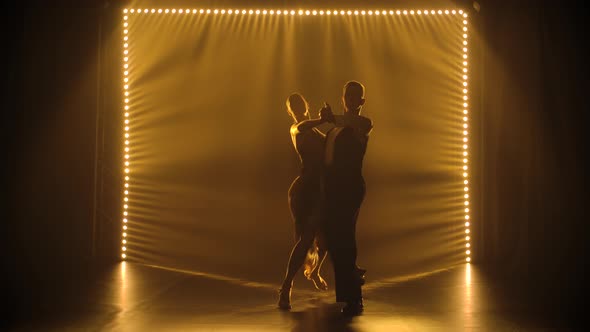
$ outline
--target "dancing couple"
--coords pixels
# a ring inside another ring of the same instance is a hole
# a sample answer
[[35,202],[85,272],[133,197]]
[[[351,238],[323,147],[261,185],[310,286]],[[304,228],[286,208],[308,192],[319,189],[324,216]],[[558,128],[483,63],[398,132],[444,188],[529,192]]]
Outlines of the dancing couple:
[[[325,103],[316,119],[311,118],[306,100],[299,94],[291,94],[286,101],[287,109],[294,122],[290,130],[293,145],[300,158],[301,164],[301,172],[291,185],[288,196],[291,213],[294,220],[296,241],[290,256],[285,277],[279,293],[278,307],[282,309],[291,309],[290,299],[294,276],[304,264],[304,274],[319,290],[327,290],[327,282],[321,277],[320,270],[328,252],[332,261],[335,279],[336,302],[345,302],[342,312],[346,315],[360,315],[363,310],[361,287],[364,283],[366,271],[358,267],[356,263],[357,254],[355,232],[358,213],[365,194],[365,184],[362,174],[362,164],[373,122],[369,118],[359,115],[364,104],[365,87],[360,82],[350,81],[344,85],[342,100],[344,107],[344,115],[334,115],[329,104]],[[323,123],[330,123],[334,126],[324,134],[317,127]]]

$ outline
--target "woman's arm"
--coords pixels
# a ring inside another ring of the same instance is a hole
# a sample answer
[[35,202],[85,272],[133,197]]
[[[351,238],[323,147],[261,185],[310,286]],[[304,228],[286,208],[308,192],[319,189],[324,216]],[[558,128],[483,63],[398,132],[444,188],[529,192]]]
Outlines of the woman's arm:
[[326,120],[324,119],[319,118],[317,119],[313,119],[305,120],[293,125],[291,129],[292,134],[296,134],[298,133],[307,131],[312,129],[319,125],[320,125],[326,122]]

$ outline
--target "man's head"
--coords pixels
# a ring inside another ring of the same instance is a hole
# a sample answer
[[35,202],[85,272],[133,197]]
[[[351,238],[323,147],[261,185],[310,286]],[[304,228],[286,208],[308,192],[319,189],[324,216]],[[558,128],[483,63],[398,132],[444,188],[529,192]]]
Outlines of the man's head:
[[344,85],[343,92],[342,100],[345,108],[345,112],[351,112],[360,113],[360,108],[364,105],[365,101],[364,96],[365,92],[365,88],[360,82],[354,81],[349,81]]
[[308,103],[301,94],[297,93],[293,93],[287,98],[286,103],[287,109],[289,113],[294,119],[297,123],[309,117],[308,107]]

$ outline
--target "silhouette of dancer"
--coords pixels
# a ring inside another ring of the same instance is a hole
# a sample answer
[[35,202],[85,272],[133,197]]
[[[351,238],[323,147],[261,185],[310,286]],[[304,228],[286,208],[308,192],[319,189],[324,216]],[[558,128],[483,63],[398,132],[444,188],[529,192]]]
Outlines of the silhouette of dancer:
[[357,252],[355,232],[358,213],[365,194],[365,183],[362,173],[362,165],[367,146],[369,134],[374,126],[369,118],[360,115],[361,109],[365,102],[364,96],[365,88],[360,82],[350,81],[344,85],[342,101],[344,105],[344,115],[334,116],[328,103],[321,110],[322,114],[328,112],[333,119],[336,127],[327,132],[326,141],[324,181],[324,233],[327,247],[333,263],[335,278],[336,302],[346,302],[342,312],[347,315],[357,315],[363,312],[363,306],[361,286],[364,282],[364,269],[359,271],[356,265]]
[[283,283],[279,293],[278,307],[282,309],[291,309],[290,296],[294,277],[303,264],[306,263],[306,269],[305,274],[307,278],[313,281],[316,288],[323,290],[327,290],[327,284],[320,274],[320,270],[327,253],[319,230],[320,226],[321,210],[320,201],[321,197],[320,190],[320,182],[323,165],[325,136],[315,127],[330,120],[327,116],[327,110],[320,111],[320,119],[310,119],[307,101],[299,94],[295,93],[289,96],[286,102],[288,112],[295,121],[290,130],[293,145],[300,158],[301,164],[301,173],[292,183],[288,194],[291,213],[295,223],[295,236],[296,242],[291,253]]

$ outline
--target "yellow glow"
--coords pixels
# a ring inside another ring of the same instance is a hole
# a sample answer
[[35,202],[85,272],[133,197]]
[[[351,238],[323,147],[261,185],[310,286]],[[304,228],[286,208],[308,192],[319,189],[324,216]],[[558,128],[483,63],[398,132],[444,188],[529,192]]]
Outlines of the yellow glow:
[[169,9],[165,9],[165,12],[166,14],[169,13]]
[[467,151],[464,151],[463,154],[465,156],[469,155],[468,154]]
[[310,11],[308,10],[306,10],[305,13],[306,15],[310,15]]
[[468,256],[466,259],[467,262],[470,262],[471,260],[470,256],[469,258]]
[[365,9],[364,11],[363,9],[361,12],[361,15],[365,15],[366,13]]
[[469,14],[465,13],[462,15],[466,18],[469,16],[467,15]]
[[466,238],[466,241],[470,241],[470,236],[466,236],[465,240]]
[[465,212],[468,213],[469,212],[469,208],[465,208]]
[[380,15],[380,12],[379,11],[375,11],[375,15]]
[[452,14],[456,14],[456,10],[452,10]]
[[468,230],[467,228],[465,231],[466,234],[469,234],[470,232],[469,228]]
[[126,211],[125,210],[123,214],[125,215],[123,216],[128,216],[128,212]]
[[468,140],[465,136],[463,139],[463,142],[467,142]]
[[126,176],[125,179],[125,181],[129,181],[129,176]]
[[150,11],[148,9],[144,9],[144,13],[148,13]]
[[358,15],[359,13],[358,9],[357,11],[356,9],[354,12],[354,15]]
[[463,167],[463,170],[467,170],[468,168],[467,164],[466,166],[465,164]]
[[468,227],[470,226],[470,223],[469,222],[465,222],[465,226]]
[[128,19],[128,16],[124,16],[123,19],[126,20]]
[[121,235],[123,235],[123,237],[127,237],[127,233],[125,232]]
[[124,82],[128,82],[128,78],[124,78]]
[[464,180],[464,184],[467,185],[468,184],[468,180]]
[[438,10],[438,14],[442,14],[443,13],[442,10]]
[[130,11],[131,13],[135,13],[133,12],[136,10],[132,9]]
[[418,9],[417,14],[421,15],[423,13],[421,12],[423,11],[419,10]]
[[470,255],[471,251],[470,250],[466,250],[466,254],[469,255]]
[[384,9],[382,12],[383,15],[386,15],[387,13]]
[[468,187],[464,187],[464,191],[469,191],[469,188]]
[[126,248],[126,247],[123,246],[122,249],[124,251],[128,250]]
[[128,243],[127,242],[127,240],[123,239],[122,242],[124,244]]
[[463,10],[459,10],[459,14],[463,14]]
[[467,34],[463,34],[463,38],[467,39],[466,38],[468,37]]
[[466,243],[466,247],[469,248],[470,247],[470,243]]
[[467,214],[465,217],[466,220],[469,220],[470,218],[469,214],[468,216]]
[[397,15],[400,15],[401,13],[400,9],[399,11],[398,9],[396,12]]
[[467,149],[468,147],[465,143],[463,146],[463,149]]
[[128,188],[129,188],[129,184],[127,183],[125,183],[125,187]]
[[[219,12],[218,8],[217,10],[216,8],[214,11],[214,14],[218,14]],[[259,14],[259,10],[257,10],[257,14]]]
[[351,15],[352,13],[352,11],[348,10],[347,13],[347,15]]
[[424,13],[425,15],[429,15],[429,11],[427,10],[425,10]]
[[122,258],[125,259],[126,258],[126,254],[122,254]]
[[449,10],[445,10],[445,14],[449,14]]
[[[274,15],[274,10],[270,10],[269,14],[270,12],[270,15]],[[231,14],[231,10],[229,10],[229,14]]]
[[315,10],[313,10],[312,13],[314,16],[317,15],[317,11]]
[[372,9],[371,11],[370,9],[368,12],[369,15],[372,15],[373,13]]
[[436,14],[436,11],[435,10],[431,10],[431,14],[434,14],[432,15]]
[[324,11],[322,10],[320,10],[319,14],[322,15],[324,15]]
[[124,84],[124,89],[127,90],[129,86],[126,84],[125,86]]
[[344,15],[345,13],[344,9],[343,11],[342,9],[340,12],[341,15]]
[[328,10],[326,13],[327,15],[331,15],[331,11]]
[[[124,206],[124,209],[128,209],[128,205],[126,203]],[[126,219],[122,219],[124,220],[122,221],[126,223],[127,222]]]
[[463,135],[466,136],[468,135],[468,132],[467,131],[463,131]]
[[172,9],[172,13],[176,13],[176,9]]
[[467,207],[469,205],[469,201],[465,201],[464,205],[465,204]]
[[128,40],[128,36],[125,36],[124,39],[126,42]]
[[129,169],[127,167],[125,170],[125,173],[129,173]]
[[464,109],[466,110],[463,110],[463,114],[466,114],[464,115],[468,114],[468,110]]
[[128,9],[124,9],[123,12],[126,13],[128,12]]
[[469,197],[469,194],[465,194],[464,197],[466,199],[470,198]]
[[468,175],[465,171],[463,174],[463,177],[468,177]]
[[405,15],[409,14],[408,13],[407,10],[404,10],[403,13]]
[[413,15],[414,15],[415,11],[414,13],[414,10],[410,10],[410,14]]
[[291,15],[295,15],[295,11],[293,10],[291,10],[290,13]]
[[[467,40],[463,41],[463,45],[467,45],[469,43],[466,41]],[[464,64],[466,65],[465,61]]]
[[[281,10],[277,10],[276,14],[277,13],[279,15],[283,12]],[[287,13],[287,11],[285,11],[285,16]]]

